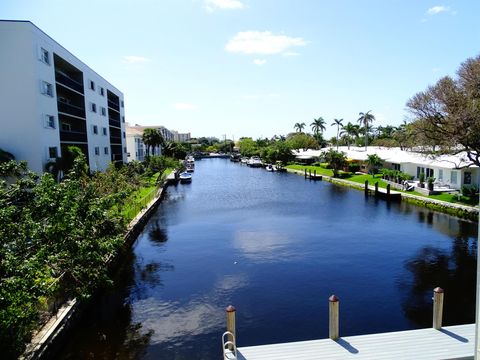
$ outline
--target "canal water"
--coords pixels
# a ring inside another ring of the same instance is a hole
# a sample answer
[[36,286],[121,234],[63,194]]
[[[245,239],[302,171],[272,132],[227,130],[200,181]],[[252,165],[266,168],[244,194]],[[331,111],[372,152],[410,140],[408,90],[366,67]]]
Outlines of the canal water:
[[445,289],[444,325],[474,322],[474,309],[477,224],[404,203],[391,203],[364,196],[363,192],[337,186],[327,182],[313,182],[292,174],[267,172],[262,169],[252,169],[224,159],[205,159],[197,162],[192,184],[169,186],[164,200],[139,237],[116,277],[114,286],[95,301],[65,345],[59,358],[72,359],[221,359],[221,335],[225,328],[225,307],[232,303],[237,309],[237,344],[243,346],[324,338],[328,336],[328,297],[335,293],[340,299],[340,332],[341,336],[431,327],[432,289],[438,285]]

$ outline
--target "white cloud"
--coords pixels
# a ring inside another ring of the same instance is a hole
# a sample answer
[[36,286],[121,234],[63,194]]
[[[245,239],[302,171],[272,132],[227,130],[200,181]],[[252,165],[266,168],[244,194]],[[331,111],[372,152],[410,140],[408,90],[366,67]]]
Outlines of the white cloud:
[[231,40],[229,40],[225,47],[226,51],[234,53],[271,55],[276,54],[288,53],[290,48],[297,46],[304,46],[308,43],[302,38],[298,37],[296,38],[283,35],[275,35],[268,31],[261,32],[259,31],[246,31],[237,33]]
[[299,53],[290,51],[291,52],[286,52],[282,54],[283,56],[288,57],[295,57],[300,55]]
[[184,103],[180,102],[178,103],[174,103],[173,106],[175,109],[180,110],[195,110],[197,107],[195,105],[188,103]]
[[129,56],[123,56],[123,60],[127,62],[128,63],[146,63],[151,61],[151,59],[145,57],[132,55],[127,55]]
[[427,10],[427,13],[430,15],[435,15],[443,12],[447,12],[451,9],[450,8],[442,5],[438,5],[433,7],[432,7]]
[[241,1],[235,0],[205,0],[204,3],[206,10],[210,12],[214,11],[216,9],[223,9],[232,10],[241,9],[245,8],[245,6]]
[[254,62],[253,63],[256,65],[260,66],[264,65],[267,61],[268,60],[262,59],[256,59],[252,61]]

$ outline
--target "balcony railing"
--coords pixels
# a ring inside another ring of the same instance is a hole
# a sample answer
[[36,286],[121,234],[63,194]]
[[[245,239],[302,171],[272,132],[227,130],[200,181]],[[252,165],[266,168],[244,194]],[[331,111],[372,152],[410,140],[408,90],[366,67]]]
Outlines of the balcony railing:
[[109,99],[108,100],[108,106],[113,109],[117,111],[121,111],[120,110],[118,102],[115,102]]
[[110,140],[111,144],[122,144],[122,140],[121,137],[110,136]]
[[57,101],[58,111],[64,113],[72,115],[86,119],[85,118],[85,109],[77,106],[60,101]]
[[87,141],[87,135],[85,132],[69,131],[60,131],[60,141],[77,142],[81,142],[86,143]]
[[109,124],[110,126],[114,126],[120,128],[121,128],[121,126],[120,121],[117,121],[110,118],[109,120]]
[[84,89],[83,84],[69,77],[63,73],[56,71],[55,74],[56,81],[66,86],[83,94],[84,93]]

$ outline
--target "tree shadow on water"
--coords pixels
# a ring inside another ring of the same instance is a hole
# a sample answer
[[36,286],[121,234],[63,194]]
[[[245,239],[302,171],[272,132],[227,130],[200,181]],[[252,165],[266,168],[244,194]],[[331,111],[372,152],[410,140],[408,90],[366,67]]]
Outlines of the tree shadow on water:
[[152,224],[152,225],[148,232],[149,237],[150,241],[151,241],[156,244],[161,245],[167,242],[168,241],[168,237],[167,232],[163,227],[161,227],[158,221],[157,221]]
[[422,247],[415,257],[405,262],[405,267],[412,277],[399,283],[402,294],[402,307],[407,318],[418,327],[432,327],[433,295],[433,289],[438,286],[445,290],[443,324],[448,325],[474,323],[475,307],[476,275],[476,258],[477,240],[467,236],[460,236],[453,239],[451,249],[447,250],[437,248],[430,246]]

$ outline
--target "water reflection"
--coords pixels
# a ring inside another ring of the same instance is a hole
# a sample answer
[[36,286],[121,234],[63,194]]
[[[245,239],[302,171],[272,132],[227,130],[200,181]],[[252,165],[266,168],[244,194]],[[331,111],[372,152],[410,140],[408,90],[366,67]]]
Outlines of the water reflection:
[[419,249],[415,256],[405,262],[405,267],[410,274],[401,283],[403,295],[402,307],[407,317],[418,327],[427,327],[432,325],[432,290],[439,285],[445,290],[444,311],[444,325],[469,323],[474,322],[475,304],[477,243],[476,238],[476,224],[461,221],[449,218],[448,221],[438,221],[439,219],[444,220],[447,216],[430,212],[424,217],[424,212],[419,211],[419,221],[423,221],[441,231],[453,236],[450,248],[441,248],[433,246],[425,246]]
[[148,231],[150,241],[151,241],[160,245],[164,243],[168,240],[167,232],[162,225],[161,225],[159,220],[154,220],[156,221],[152,221]]
[[288,247],[291,241],[287,234],[273,231],[248,231],[242,230],[235,233],[233,243],[234,247],[242,251],[243,255],[253,260],[265,262],[282,261],[289,258],[290,250]]

